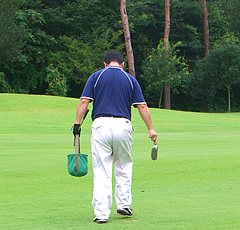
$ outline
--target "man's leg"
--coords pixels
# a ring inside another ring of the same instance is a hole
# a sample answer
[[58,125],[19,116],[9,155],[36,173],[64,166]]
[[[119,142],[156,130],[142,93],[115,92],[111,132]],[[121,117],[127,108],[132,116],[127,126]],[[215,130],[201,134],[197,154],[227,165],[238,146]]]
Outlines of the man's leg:
[[133,129],[131,124],[129,120],[125,119],[121,119],[121,121],[117,121],[118,124],[116,125],[113,139],[113,151],[115,170],[116,187],[115,188],[115,198],[118,210],[122,210],[126,208],[129,208],[132,202],[132,195],[131,191],[132,179],[132,172],[133,162],[131,156],[132,137]]
[[111,133],[109,129],[103,125],[99,119],[98,121],[93,123],[92,128],[92,138],[91,142],[92,152],[92,160],[94,180],[94,187],[92,204],[93,206],[95,215],[97,219],[103,219],[107,220],[110,216],[112,204],[112,156],[111,137]]

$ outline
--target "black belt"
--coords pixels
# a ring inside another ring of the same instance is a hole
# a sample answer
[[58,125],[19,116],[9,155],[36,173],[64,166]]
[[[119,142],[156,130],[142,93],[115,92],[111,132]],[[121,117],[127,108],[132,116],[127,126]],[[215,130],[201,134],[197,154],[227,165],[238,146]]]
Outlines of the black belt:
[[103,117],[116,118],[123,118],[128,119],[122,116],[114,116],[104,115],[102,116],[96,117],[98,118]]

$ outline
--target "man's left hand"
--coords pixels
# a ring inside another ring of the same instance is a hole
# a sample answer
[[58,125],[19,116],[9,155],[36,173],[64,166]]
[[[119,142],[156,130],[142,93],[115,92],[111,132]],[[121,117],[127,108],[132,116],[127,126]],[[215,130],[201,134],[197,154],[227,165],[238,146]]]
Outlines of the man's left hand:
[[72,126],[73,134],[74,136],[78,134],[79,135],[80,135],[81,127],[80,129],[80,124],[74,124],[73,128]]

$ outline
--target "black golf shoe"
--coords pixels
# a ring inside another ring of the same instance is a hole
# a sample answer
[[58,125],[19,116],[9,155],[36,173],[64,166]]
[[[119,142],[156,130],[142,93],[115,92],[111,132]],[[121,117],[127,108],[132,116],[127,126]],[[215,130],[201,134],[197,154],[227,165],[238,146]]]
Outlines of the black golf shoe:
[[117,212],[118,214],[128,216],[132,216],[132,210],[129,208],[124,208],[122,209],[118,209]]
[[99,224],[102,224],[107,223],[107,219],[100,219],[95,217],[93,220],[95,222]]

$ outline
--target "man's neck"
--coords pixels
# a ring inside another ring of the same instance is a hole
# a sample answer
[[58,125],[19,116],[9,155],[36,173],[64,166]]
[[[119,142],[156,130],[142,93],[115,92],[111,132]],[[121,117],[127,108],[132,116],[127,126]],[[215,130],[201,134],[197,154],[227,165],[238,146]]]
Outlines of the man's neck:
[[111,66],[116,67],[124,68],[124,62],[120,64],[117,62],[113,61],[108,64],[104,62],[105,67]]
[[110,66],[121,67],[118,62],[112,62],[107,65],[108,66]]

